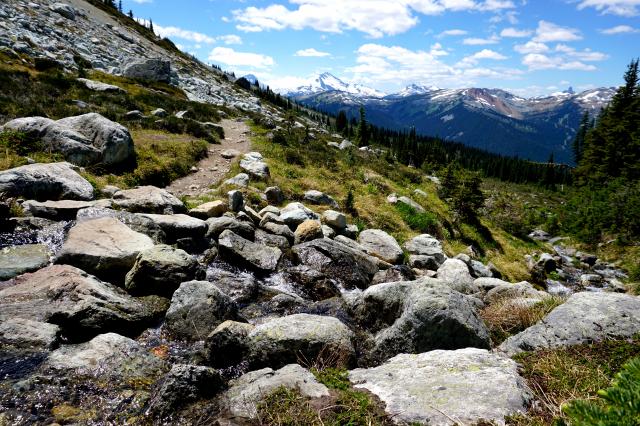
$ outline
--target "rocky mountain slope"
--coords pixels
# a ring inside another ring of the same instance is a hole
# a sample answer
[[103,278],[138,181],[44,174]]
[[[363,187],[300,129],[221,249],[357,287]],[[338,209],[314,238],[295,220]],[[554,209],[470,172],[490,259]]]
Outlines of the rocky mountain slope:
[[[344,109],[350,117],[357,117],[360,105],[365,105],[369,121],[378,126],[395,129],[409,129],[414,126],[419,133],[440,137],[501,154],[526,158],[536,161],[546,161],[552,152],[558,162],[572,164],[571,143],[584,111],[588,111],[594,116],[609,102],[615,92],[615,88],[601,88],[589,90],[578,94],[566,92],[559,93],[546,97],[525,99],[498,89],[469,88],[465,89],[445,89],[412,85],[397,93],[386,95],[370,90],[351,90],[343,84],[310,85],[286,91],[285,94],[309,106],[334,113]],[[333,76],[324,74],[319,77],[319,81],[341,81]]]
[[[566,248],[540,232],[531,236],[548,242],[519,241],[499,230],[483,254],[468,223],[456,223],[445,202],[437,196],[438,178],[387,160],[379,149],[359,149],[303,115],[285,123],[285,112],[233,86],[220,75],[151,38],[135,40],[136,27],[108,25],[117,16],[78,0],[70,3],[1,3],[2,24],[20,37],[2,38],[0,81],[21,77],[29,93],[41,93],[51,117],[12,116],[22,109],[3,103],[0,133],[0,250],[0,424],[280,424],[284,418],[298,424],[506,424],[513,417],[536,413],[543,397],[513,357],[527,350],[542,354],[590,342],[631,341],[640,331],[640,298],[624,292],[624,272],[594,256]],[[172,181],[191,172],[196,177],[209,154],[222,157],[229,168],[224,180],[201,181],[182,199]],[[488,313],[498,309],[497,319],[512,312],[525,312],[527,319],[498,339]],[[78,81],[77,45],[91,39],[86,55],[97,68]],[[249,152],[220,150],[216,142],[230,137]],[[47,97],[54,93],[71,109],[53,109]],[[65,66],[40,71],[43,55]],[[288,125],[289,140],[278,141],[273,131]],[[5,90],[19,102],[34,102],[15,91]],[[161,60],[149,53],[135,54],[144,47],[162,56]],[[109,50],[110,38],[124,50]],[[534,249],[539,252],[525,260],[521,254]],[[180,99],[185,94],[208,104]],[[72,117],[59,115],[69,111],[83,111]]]

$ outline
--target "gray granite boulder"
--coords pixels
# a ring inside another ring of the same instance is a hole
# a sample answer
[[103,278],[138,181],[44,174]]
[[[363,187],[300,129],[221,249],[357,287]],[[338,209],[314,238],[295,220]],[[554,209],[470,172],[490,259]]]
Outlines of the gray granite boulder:
[[67,162],[60,163],[29,164],[0,172],[0,192],[9,197],[21,197],[43,201],[64,199],[81,200],[92,200],[94,196],[94,188],[90,183],[76,172],[76,168]]

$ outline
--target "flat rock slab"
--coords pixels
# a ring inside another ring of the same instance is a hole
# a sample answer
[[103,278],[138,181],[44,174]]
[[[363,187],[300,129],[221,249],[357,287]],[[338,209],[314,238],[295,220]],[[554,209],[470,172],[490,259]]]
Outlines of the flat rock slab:
[[563,304],[556,308],[538,323],[518,334],[507,339],[498,349],[510,355],[525,351],[532,351],[572,345],[576,345],[609,339],[626,339],[640,332],[640,297],[630,295],[605,292],[581,292],[573,295]]
[[118,283],[124,281],[124,277],[133,266],[138,255],[142,251],[152,248],[154,244],[150,237],[132,230],[117,219],[110,217],[105,217],[81,222],[70,229],[68,236],[57,258],[55,263],[73,265],[106,280],[111,280]]
[[366,389],[380,398],[386,405],[385,410],[396,423],[403,424],[418,423],[433,426],[448,426],[452,424],[475,424],[481,420],[504,426],[506,416],[525,412],[532,398],[524,381],[518,374],[515,361],[481,349],[467,348],[453,351],[438,350],[415,355],[404,354],[398,355],[376,368],[350,370],[349,378],[356,388]]
[[95,207],[98,208],[109,208],[111,204],[110,200],[85,201],[73,200],[46,201],[42,202],[34,200],[27,200],[21,205],[27,215],[59,221],[64,220],[71,220],[76,219],[78,211],[82,209]]
[[296,364],[289,364],[278,370],[267,368],[250,372],[234,380],[230,381],[228,390],[223,396],[228,410],[232,416],[253,419],[257,418],[257,405],[270,393],[281,387],[297,390],[304,396],[311,398],[317,398],[329,396],[329,389],[317,381],[311,372]]
[[0,281],[8,280],[26,272],[33,272],[47,265],[50,260],[50,252],[47,246],[40,244],[29,244],[17,246],[7,247],[0,250]]
[[94,196],[94,188],[88,181],[78,174],[69,162],[43,164],[37,163],[18,167],[0,172],[0,192],[9,197],[22,197],[44,201],[49,200],[67,199],[80,200],[92,200]]
[[114,194],[113,199],[115,204],[122,209],[132,212],[164,214],[183,213],[186,209],[181,201],[166,190],[152,186],[142,186],[137,188],[126,190],[121,190]]

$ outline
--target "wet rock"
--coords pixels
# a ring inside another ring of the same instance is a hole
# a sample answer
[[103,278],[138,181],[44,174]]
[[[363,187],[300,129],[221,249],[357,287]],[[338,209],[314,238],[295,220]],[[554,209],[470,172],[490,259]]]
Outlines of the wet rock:
[[142,186],[134,189],[122,190],[113,195],[113,200],[115,205],[122,209],[136,213],[145,213],[168,214],[181,213],[186,210],[182,202],[167,191],[153,186]]
[[130,294],[139,295],[148,295],[153,294],[167,297],[171,297],[174,291],[184,282],[196,279],[201,271],[197,261],[185,251],[166,245],[157,245],[150,249],[140,252],[133,267],[127,274],[125,280],[125,287]]
[[353,333],[341,322],[337,318],[305,314],[296,314],[275,319],[254,328],[248,336],[249,353],[248,358],[252,366],[269,366],[276,368],[295,362],[301,357],[308,360],[315,360],[319,355],[330,356],[329,354],[338,356],[345,365],[352,361],[355,354],[352,343]]
[[228,230],[246,239],[250,240],[254,239],[255,230],[253,226],[246,222],[242,222],[234,218],[226,216],[223,216],[218,218],[211,218],[206,221],[208,228],[206,235],[207,238],[212,239],[217,239],[224,231]]
[[311,398],[329,397],[329,390],[317,381],[311,372],[296,364],[291,364],[275,371],[270,368],[252,371],[236,379],[229,382],[229,389],[223,396],[223,400],[232,417],[237,418],[258,419],[257,407],[264,397],[279,388],[283,387],[296,390],[303,396]]
[[110,284],[101,281],[81,270],[67,265],[52,265],[36,272],[22,275],[15,279],[14,285],[0,290],[0,320],[4,321],[8,318],[21,318],[55,324],[59,326],[63,335],[74,340],[93,336],[106,331],[117,331],[127,334],[134,333],[153,320],[156,314],[142,301],[131,297],[122,290]]
[[78,223],[84,222],[95,219],[108,217],[115,218],[133,230],[148,235],[155,243],[162,243],[168,240],[164,232],[157,223],[147,217],[129,212],[97,207],[92,207],[79,210],[76,219]]
[[602,287],[604,280],[602,276],[598,274],[581,274],[580,277],[580,284],[585,287]]
[[[286,237],[269,233],[266,232],[258,228],[255,232],[255,242],[262,245],[279,248],[280,250],[285,251],[289,249],[290,245],[289,241]],[[290,232],[289,228],[286,229]]]
[[190,210],[189,214],[200,219],[205,220],[209,218],[222,216],[228,209],[228,205],[221,201],[217,200],[202,204]]
[[249,273],[234,273],[218,269],[211,269],[207,271],[207,280],[217,286],[220,290],[231,298],[235,303],[244,304],[254,301],[259,294],[260,286],[257,280]]
[[207,364],[217,368],[222,368],[235,365],[245,360],[248,350],[248,336],[255,327],[251,324],[228,320],[215,327],[217,328],[206,337],[203,352],[203,356]]
[[346,289],[361,288],[366,288],[369,284],[374,274],[379,270],[376,261],[371,257],[362,252],[349,247],[333,240],[323,238],[315,240],[298,245],[292,247],[292,251],[297,262],[310,267],[326,275],[341,280]]
[[405,354],[397,355],[380,366],[368,369],[357,369],[349,372],[349,378],[356,388],[369,390],[386,404],[385,410],[396,422],[404,424],[427,424],[437,426],[447,426],[453,423],[474,424],[481,422],[490,422],[494,424],[504,424],[507,416],[526,413],[528,407],[533,398],[523,379],[519,376],[516,362],[512,360],[481,349],[467,348],[453,351],[438,350],[415,355]]
[[202,398],[208,398],[213,396],[223,388],[223,380],[219,372],[209,367],[184,364],[174,364],[169,372],[161,378],[157,386],[149,403],[149,411],[158,417],[162,417],[170,415],[176,410],[189,403]]
[[334,280],[315,270],[305,265],[300,265],[293,267],[287,268],[285,272],[288,280],[295,289],[297,293],[308,299],[316,301],[328,299],[334,297],[340,296],[340,291]]
[[113,380],[152,380],[162,374],[167,368],[165,362],[149,352],[132,339],[113,333],[99,334],[88,342],[75,345],[66,345],[52,352],[46,362],[46,367],[57,371],[61,374],[79,376],[91,376]]
[[595,342],[607,339],[622,339],[630,337],[640,332],[640,298],[636,296],[615,293],[593,292],[581,292],[573,295],[563,304],[556,308],[538,323],[518,334],[509,338],[498,348],[510,355],[525,351],[530,351]]
[[10,348],[24,349],[36,351],[41,350],[51,350],[55,348],[59,341],[60,328],[57,325],[44,322],[35,321],[25,318],[6,318],[0,322],[0,343],[5,351]]
[[368,254],[381,259],[389,263],[394,264],[401,263],[403,259],[404,253],[395,239],[384,231],[377,229],[368,229],[361,232],[358,237],[358,242],[365,250]]
[[111,202],[107,200],[89,201],[70,200],[48,201],[41,202],[34,200],[27,200],[22,205],[25,214],[29,215],[58,221],[75,219],[79,210],[87,208],[96,207],[107,208],[111,206]]
[[166,215],[141,213],[136,215],[138,215],[148,219],[160,228],[165,233],[165,239],[167,243],[173,243],[181,239],[190,239],[198,241],[203,239],[207,230],[207,225],[205,221],[187,215],[181,214]]
[[46,266],[50,260],[50,253],[48,247],[42,244],[28,244],[24,245],[6,247],[0,250],[0,281],[8,280],[24,273],[35,271]]
[[92,200],[94,196],[93,186],[85,179],[77,173],[71,164],[65,163],[31,164],[7,170],[0,172],[0,192],[9,197],[23,197],[42,201],[63,199],[82,200]]
[[124,77],[163,82],[169,82],[171,70],[171,62],[169,61],[157,58],[151,58],[131,63],[125,66],[123,73]]
[[305,192],[304,196],[304,200],[313,204],[322,205],[327,205],[335,209],[339,208],[338,203],[330,196],[320,191],[314,190],[310,190]]
[[412,281],[416,279],[416,276],[412,269],[404,265],[398,265],[385,270],[379,272],[375,274],[372,280],[371,285],[394,282],[405,281]]
[[294,233],[295,244],[301,244],[301,243],[324,237],[324,236],[320,222],[316,220],[307,220],[298,225]]
[[191,281],[182,283],[178,289],[174,292],[169,309],[166,314],[164,328],[177,338],[191,340],[202,340],[221,323],[226,320],[237,320],[237,306],[233,300],[212,283],[205,281]]
[[232,261],[238,262],[246,266],[256,270],[266,272],[275,270],[282,255],[282,253],[278,248],[261,245],[250,241],[240,236],[229,230],[225,230],[219,237],[218,243],[220,252],[220,255]]
[[468,266],[462,261],[458,259],[448,259],[437,269],[437,276],[439,280],[449,283],[454,289],[466,294],[476,293],[478,290],[474,285],[474,279],[469,272]]
[[476,308],[480,302],[476,299],[462,294],[450,288],[448,284],[431,278],[422,278],[416,281],[397,282],[374,285],[365,290],[352,304],[353,316],[360,325],[374,334],[372,356],[373,360],[384,360],[400,353],[418,353],[435,349],[455,349],[467,347],[490,348],[490,342],[488,330],[478,315]]
[[153,247],[153,241],[148,236],[134,231],[115,218],[107,217],[80,222],[71,228],[55,263],[73,265],[104,279],[119,283],[123,282],[126,274],[133,266],[139,253]]

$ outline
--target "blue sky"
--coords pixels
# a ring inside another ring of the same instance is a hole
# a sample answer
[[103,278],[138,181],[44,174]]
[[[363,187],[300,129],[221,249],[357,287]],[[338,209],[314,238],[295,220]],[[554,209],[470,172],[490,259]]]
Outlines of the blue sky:
[[624,70],[631,59],[640,55],[640,0],[179,0],[123,0],[124,11],[132,9],[136,17],[153,20],[156,32],[171,39],[185,51],[192,53],[205,62],[217,64],[240,75],[250,73],[274,87],[295,87],[319,72],[328,71],[346,81],[358,83],[390,93],[412,83],[445,88],[474,87],[502,88],[524,96],[537,96],[573,87],[577,90],[620,84]]

